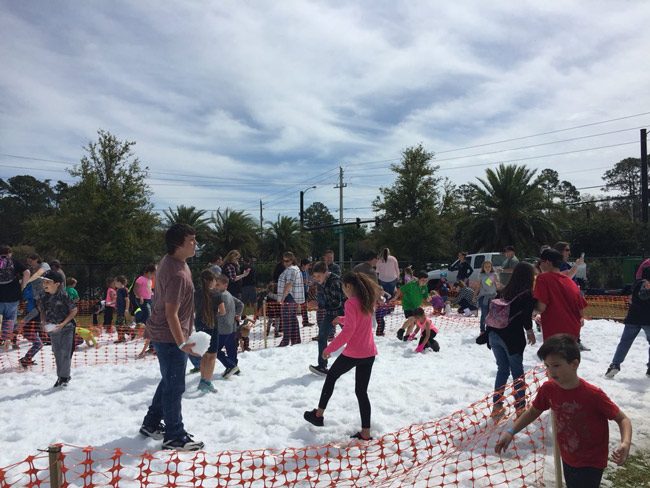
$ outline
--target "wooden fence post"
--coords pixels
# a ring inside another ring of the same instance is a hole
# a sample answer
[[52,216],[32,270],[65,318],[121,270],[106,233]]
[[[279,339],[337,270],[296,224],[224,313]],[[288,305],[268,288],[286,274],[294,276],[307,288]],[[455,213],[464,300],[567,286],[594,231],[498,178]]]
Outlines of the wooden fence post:
[[62,475],[62,469],[60,457],[61,451],[61,445],[50,445],[47,449],[49,460],[50,484],[51,488],[60,488],[63,480]]

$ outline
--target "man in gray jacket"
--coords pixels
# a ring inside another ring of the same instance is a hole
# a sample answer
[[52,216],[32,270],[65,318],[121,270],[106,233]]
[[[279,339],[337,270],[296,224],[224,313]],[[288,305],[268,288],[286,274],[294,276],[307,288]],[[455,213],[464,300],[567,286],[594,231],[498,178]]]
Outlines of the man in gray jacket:
[[217,354],[217,358],[226,368],[222,376],[225,380],[240,372],[237,356],[238,350],[237,330],[239,321],[244,309],[244,305],[242,301],[236,298],[230,293],[227,290],[229,279],[226,275],[221,274],[216,277],[216,285],[215,290],[221,294],[221,299],[225,307],[226,315],[216,315],[219,339],[218,343],[219,347]]

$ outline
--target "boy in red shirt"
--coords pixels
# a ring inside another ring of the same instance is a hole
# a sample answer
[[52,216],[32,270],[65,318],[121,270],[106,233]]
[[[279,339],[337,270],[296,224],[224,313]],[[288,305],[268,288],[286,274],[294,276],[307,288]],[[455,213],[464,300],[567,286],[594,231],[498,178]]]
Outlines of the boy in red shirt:
[[533,403],[515,422],[513,427],[502,433],[495,447],[495,451],[499,454],[507,449],[515,434],[537,419],[546,409],[552,409],[556,416],[557,440],[560,449],[567,488],[599,488],[603,472],[607,464],[609,435],[607,420],[614,420],[619,426],[621,441],[618,447],[612,452],[612,460],[619,465],[624,464],[628,456],[631,442],[632,429],[630,420],[608,397],[602,390],[578,377],[577,372],[580,361],[580,351],[575,338],[567,334],[558,334],[546,340],[538,352],[538,357],[543,360],[550,380],[541,386]]

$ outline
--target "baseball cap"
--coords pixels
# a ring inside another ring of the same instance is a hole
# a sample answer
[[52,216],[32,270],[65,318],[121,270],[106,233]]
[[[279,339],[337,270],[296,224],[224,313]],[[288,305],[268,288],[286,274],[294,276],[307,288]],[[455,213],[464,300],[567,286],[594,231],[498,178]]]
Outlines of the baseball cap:
[[42,276],[42,279],[52,281],[56,283],[63,283],[63,275],[57,271],[49,270]]

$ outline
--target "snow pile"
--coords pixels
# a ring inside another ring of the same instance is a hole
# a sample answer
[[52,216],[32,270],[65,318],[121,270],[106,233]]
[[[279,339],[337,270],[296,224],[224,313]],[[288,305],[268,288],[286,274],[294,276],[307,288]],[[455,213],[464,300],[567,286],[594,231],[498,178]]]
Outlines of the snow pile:
[[[316,364],[317,346],[314,341],[302,345],[240,353],[241,375],[223,381],[218,368],[214,376],[218,394],[202,394],[197,391],[198,376],[188,375],[182,413],[187,430],[204,442],[209,453],[255,449],[281,449],[339,443],[349,445],[348,436],[359,429],[360,421],[354,389],[354,372],[340,378],[326,414],[324,428],[316,428],[302,420],[302,412],[316,407],[324,378],[308,373],[308,364]],[[121,448],[133,453],[160,449],[160,442],[138,436],[138,430],[160,377],[156,360],[73,369],[70,387],[60,391],[51,389],[56,373],[11,372],[0,375],[1,405],[5,414],[4,428],[0,432],[0,466],[10,465],[55,442],[106,449]],[[436,338],[442,347],[439,353],[415,354],[412,345],[403,343],[390,336],[377,338],[378,353],[368,391],[373,406],[372,432],[375,437],[402,429],[412,424],[423,424],[443,418],[491,393],[496,367],[491,351],[474,343],[478,328],[476,321],[476,329],[444,325]],[[593,350],[583,353],[579,374],[586,380],[602,388],[632,419],[635,445],[650,448],[650,424],[644,423],[650,401],[650,379],[645,376],[648,349],[644,338],[639,338],[632,348],[618,376],[612,381],[603,377],[622,331],[622,324],[599,320],[587,322],[581,340]],[[494,432],[487,438],[467,438],[453,448],[462,450],[478,443],[494,445]],[[526,371],[540,364],[535,355],[538,345],[525,349],[524,364]],[[618,438],[616,424],[610,425],[610,443],[614,446]],[[454,467],[460,479],[469,479],[460,462]],[[523,441],[517,448],[519,456],[528,455]]]

